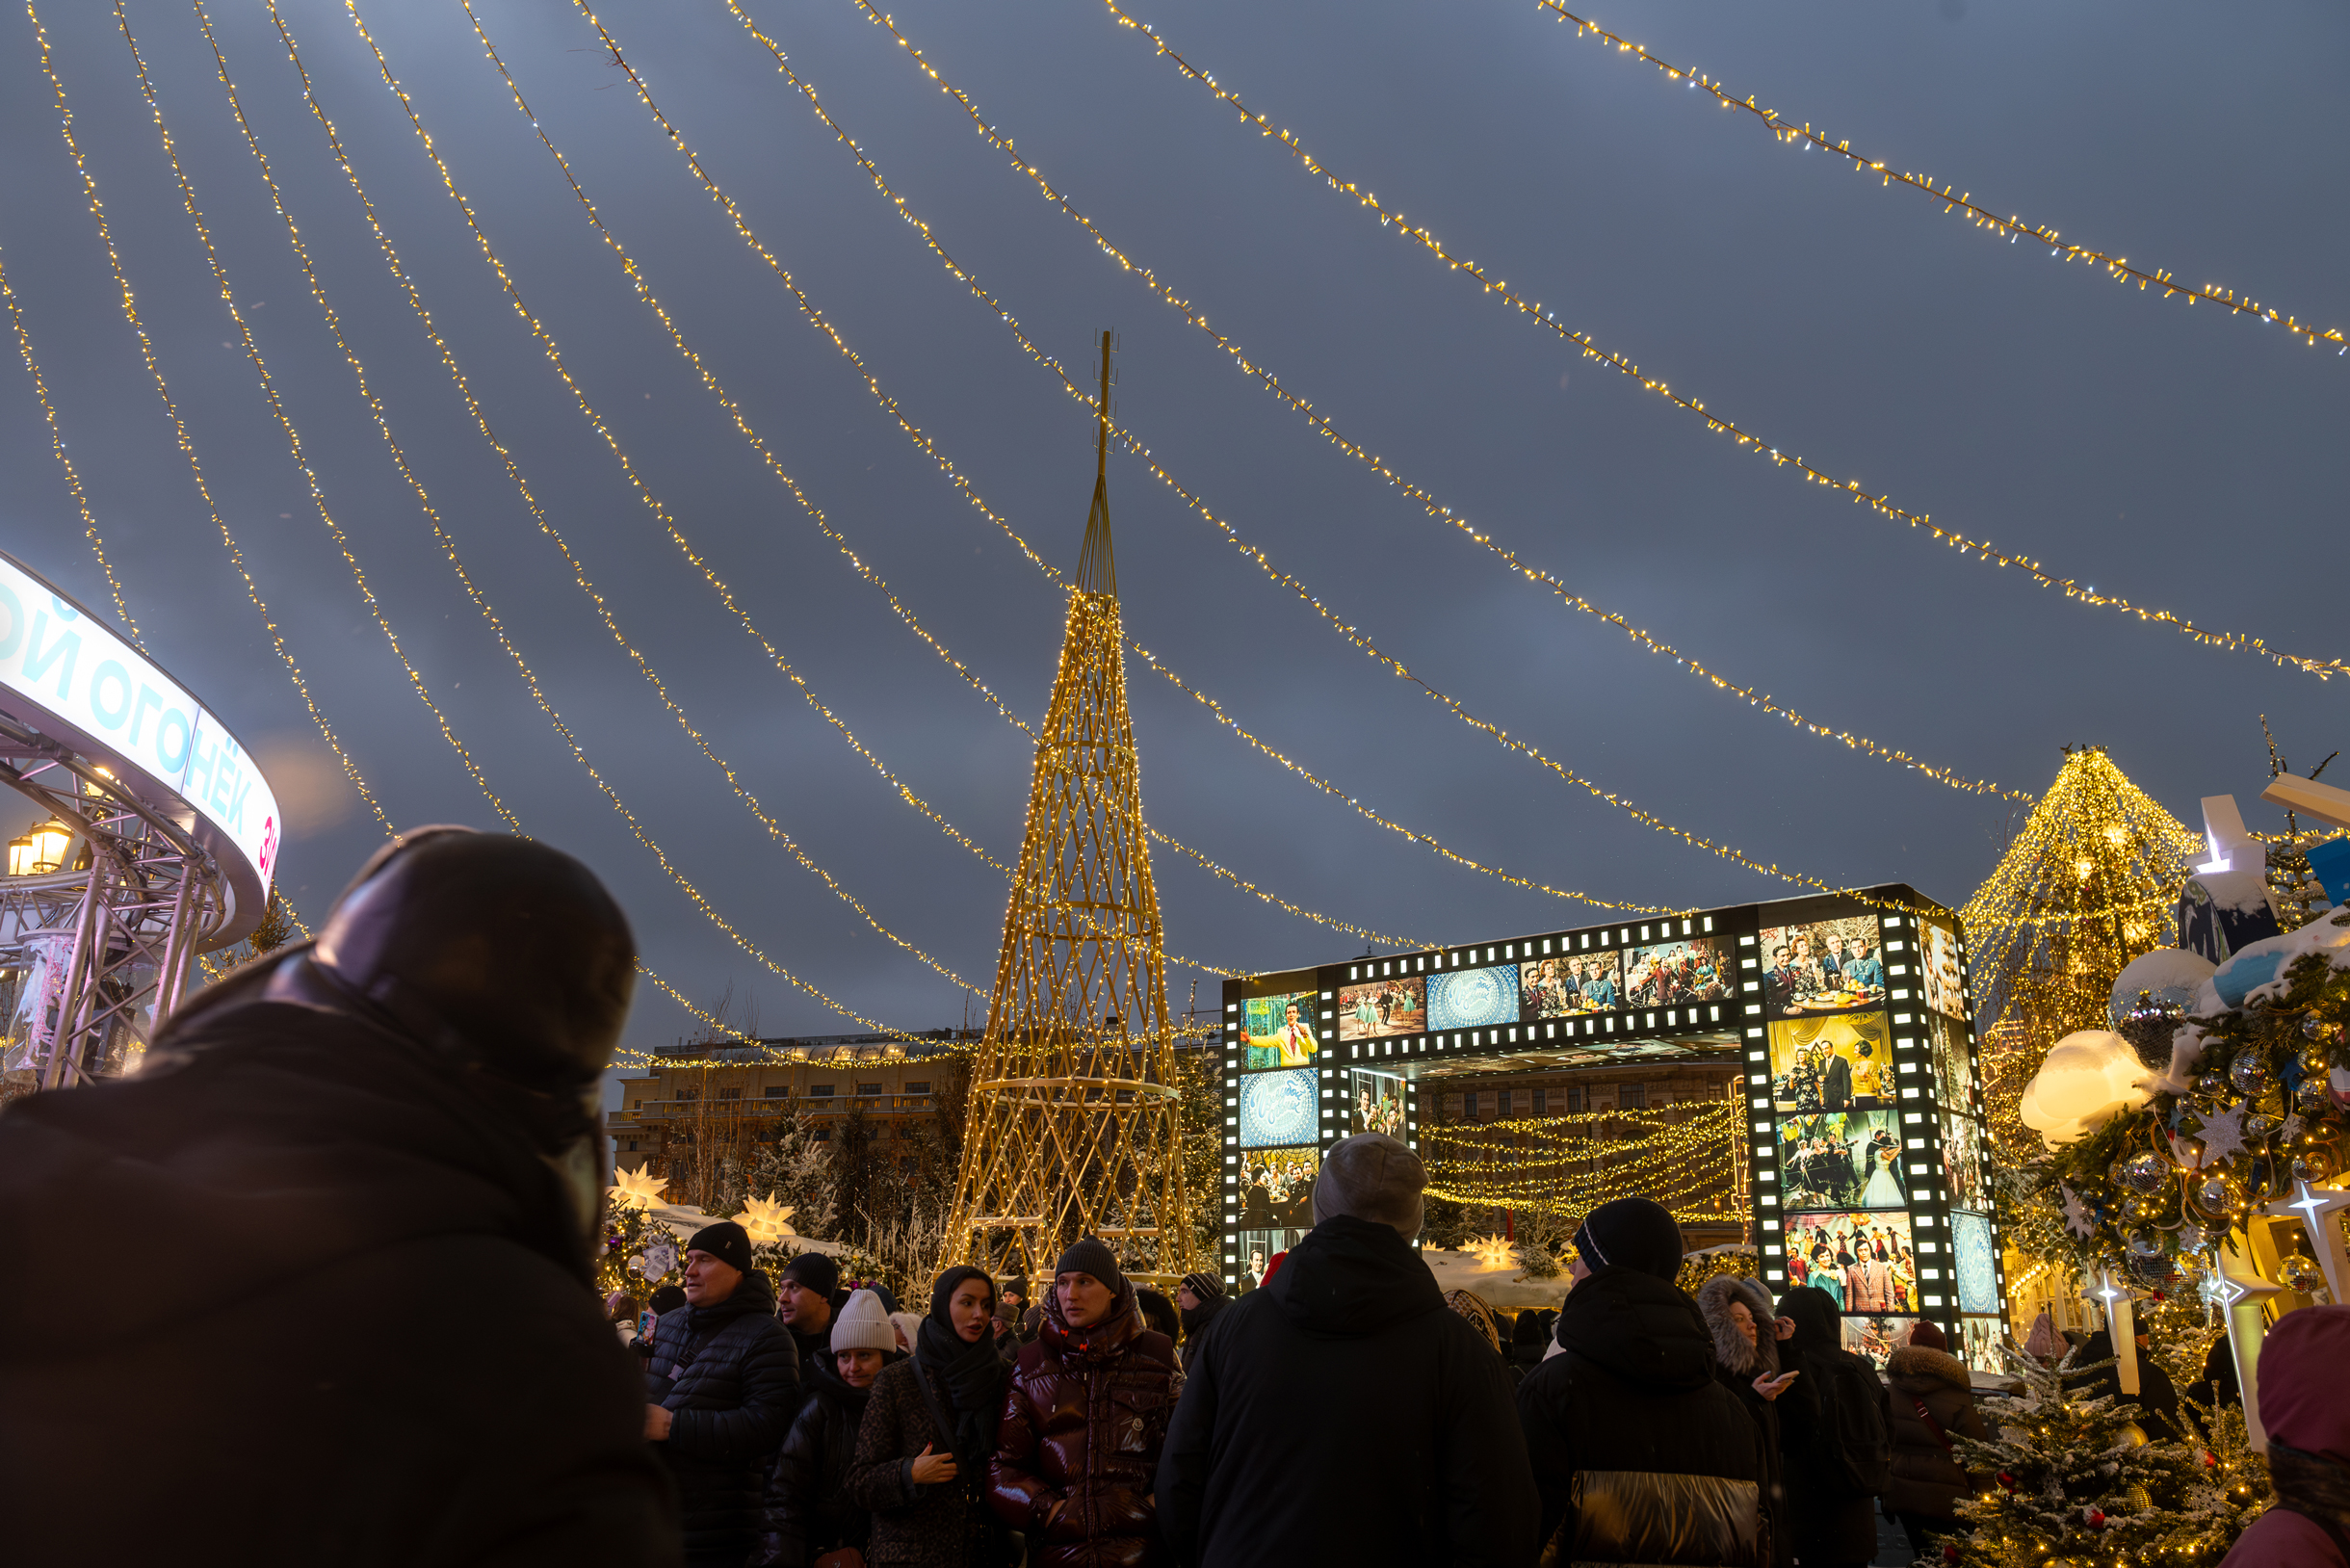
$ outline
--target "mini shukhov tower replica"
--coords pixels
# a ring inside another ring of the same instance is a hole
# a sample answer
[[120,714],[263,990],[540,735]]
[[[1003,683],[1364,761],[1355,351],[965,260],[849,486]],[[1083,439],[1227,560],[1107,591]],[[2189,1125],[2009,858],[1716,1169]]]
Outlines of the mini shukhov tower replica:
[[975,1071],[964,1149],[942,1264],[974,1263],[1002,1274],[1049,1276],[1060,1251],[1079,1235],[1100,1236],[1139,1277],[1169,1280],[1197,1267],[1180,1177],[1177,1070],[1167,1024],[1161,918],[1154,889],[1126,690],[1106,479],[1110,335],[1104,333],[1096,483],[1057,678],[1039,738],[1022,849],[1009,902],[984,1042]]

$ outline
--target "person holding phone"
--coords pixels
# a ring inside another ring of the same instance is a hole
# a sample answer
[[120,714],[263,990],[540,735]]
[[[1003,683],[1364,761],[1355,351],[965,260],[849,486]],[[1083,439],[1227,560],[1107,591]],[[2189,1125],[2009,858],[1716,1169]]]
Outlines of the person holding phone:
[[1755,1278],[1722,1274],[1705,1282],[1695,1297],[1714,1343],[1717,1381],[1738,1397],[1762,1436],[1765,1473],[1762,1487],[1765,1511],[1770,1523],[1771,1561],[1782,1568],[1792,1562],[1793,1532],[1787,1509],[1781,1460],[1777,1401],[1798,1378],[1798,1371],[1781,1368],[1777,1344],[1793,1332],[1793,1322],[1775,1318],[1770,1295]]

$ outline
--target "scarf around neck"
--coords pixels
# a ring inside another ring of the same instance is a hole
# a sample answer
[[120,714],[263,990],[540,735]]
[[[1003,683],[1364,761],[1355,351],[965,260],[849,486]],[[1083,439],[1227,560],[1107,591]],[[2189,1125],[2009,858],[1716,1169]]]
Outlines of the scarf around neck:
[[922,1321],[916,1337],[915,1356],[917,1368],[953,1421],[953,1429],[946,1434],[961,1474],[980,1474],[995,1448],[1003,1398],[1010,1370],[999,1352],[993,1332],[983,1332],[977,1342],[966,1342],[953,1329],[949,1304],[954,1290],[968,1279],[988,1279],[983,1270],[967,1266],[948,1270],[934,1287],[930,1313]]

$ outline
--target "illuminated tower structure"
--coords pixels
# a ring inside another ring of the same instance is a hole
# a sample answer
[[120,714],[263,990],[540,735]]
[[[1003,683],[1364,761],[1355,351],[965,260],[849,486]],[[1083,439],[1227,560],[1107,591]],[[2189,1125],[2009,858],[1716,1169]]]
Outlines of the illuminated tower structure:
[[944,1238],[942,1266],[970,1262],[1002,1275],[1049,1276],[1060,1250],[1080,1234],[1101,1237],[1140,1280],[1168,1282],[1198,1267],[1181,1181],[1177,1074],[1164,993],[1162,928],[1154,886],[1122,662],[1122,633],[1106,483],[1110,336],[1104,333],[1096,480],[1056,680],[1038,740],[1023,844],[1008,903],[986,1032],[975,1071],[956,1194]]

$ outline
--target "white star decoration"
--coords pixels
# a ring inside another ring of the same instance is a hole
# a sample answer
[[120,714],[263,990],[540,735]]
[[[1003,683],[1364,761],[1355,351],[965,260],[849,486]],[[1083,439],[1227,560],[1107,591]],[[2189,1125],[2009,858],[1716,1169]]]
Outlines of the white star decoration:
[[608,1190],[608,1196],[615,1206],[649,1209],[662,1201],[667,1181],[650,1177],[648,1166],[641,1165],[635,1170],[614,1169],[615,1182]]
[[2341,1224],[2335,1215],[2350,1207],[2350,1192],[2337,1188],[2313,1186],[2307,1181],[2297,1181],[2295,1197],[2267,1205],[2263,1213],[2280,1217],[2295,1215],[2303,1220],[2312,1253],[2325,1272],[2329,1294],[2336,1302],[2343,1301],[2350,1289],[2350,1248],[2345,1248]]
[[1513,1243],[1500,1236],[1489,1235],[1472,1243],[1468,1250],[1482,1268],[1492,1269],[1509,1267],[1515,1262]]
[[771,1195],[766,1198],[752,1197],[747,1199],[744,1212],[735,1217],[754,1243],[775,1242],[794,1234],[788,1220],[796,1211],[792,1206],[779,1206]]
[[2199,1131],[2206,1162],[2230,1159],[2244,1152],[2242,1122],[2247,1107],[2244,1101],[2226,1110],[2202,1118]]
[[2064,1187],[2063,1212],[2067,1228],[2077,1237],[2085,1239],[2093,1234],[2095,1227],[2090,1214],[2077,1193],[2068,1187]]

